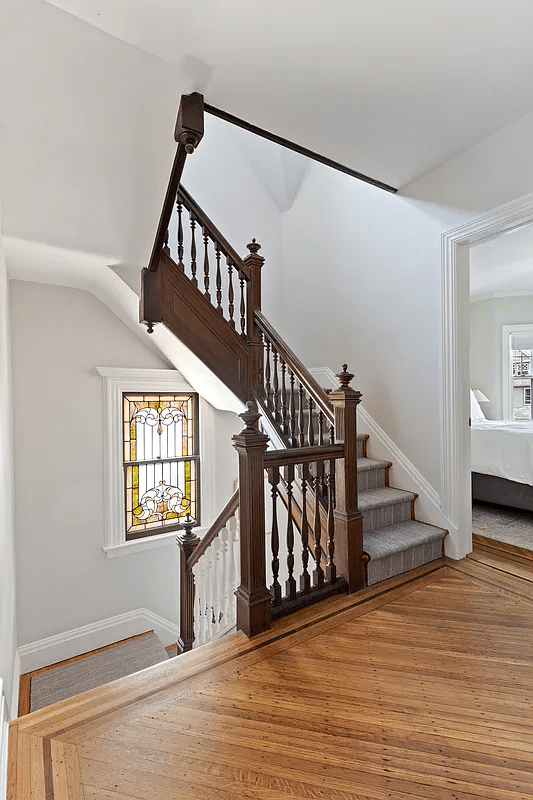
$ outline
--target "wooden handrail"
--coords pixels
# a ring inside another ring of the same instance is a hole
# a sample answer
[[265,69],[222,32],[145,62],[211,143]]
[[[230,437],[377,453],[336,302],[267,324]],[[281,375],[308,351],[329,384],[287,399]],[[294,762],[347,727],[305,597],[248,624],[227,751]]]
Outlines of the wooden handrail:
[[344,457],[344,444],[329,445],[295,448],[267,451],[264,455],[264,460],[265,468],[289,466],[328,460],[336,460]]
[[178,191],[178,196],[183,202],[187,209],[193,213],[195,218],[209,231],[211,238],[217,241],[221,249],[231,260],[246,280],[250,280],[251,276],[250,270],[243,260],[203,210],[185,188],[180,183]]
[[282,357],[286,364],[293,372],[300,382],[323,412],[330,422],[334,422],[334,417],[333,408],[326,393],[280,336],[263,314],[256,310],[255,313],[255,319],[259,328],[275,347],[278,352]]
[[239,489],[237,488],[225,506],[187,560],[187,570],[190,571],[195,565],[203,554],[216,538],[228,521],[235,513],[239,505]]

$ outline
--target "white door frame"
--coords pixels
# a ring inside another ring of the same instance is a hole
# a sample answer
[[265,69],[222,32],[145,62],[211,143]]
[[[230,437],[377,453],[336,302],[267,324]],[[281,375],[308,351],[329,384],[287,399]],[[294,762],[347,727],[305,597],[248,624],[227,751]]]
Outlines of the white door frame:
[[443,405],[442,412],[443,498],[442,511],[458,531],[456,552],[449,554],[456,558],[463,558],[471,549],[470,431],[468,426],[470,377],[469,360],[469,261],[468,248],[524,226],[533,222],[533,193],[499,207],[464,225],[444,233],[442,237],[442,323]]

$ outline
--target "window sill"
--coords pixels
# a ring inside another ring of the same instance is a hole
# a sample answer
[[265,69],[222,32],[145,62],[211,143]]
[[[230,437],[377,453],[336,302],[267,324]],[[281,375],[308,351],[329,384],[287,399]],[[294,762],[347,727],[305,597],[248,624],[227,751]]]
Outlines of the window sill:
[[[112,558],[129,555],[136,553],[168,546],[175,545],[175,540],[180,531],[173,531],[167,533],[125,542],[115,545],[104,546],[103,550],[107,558]],[[194,529],[194,533],[201,539],[208,529],[204,527]]]

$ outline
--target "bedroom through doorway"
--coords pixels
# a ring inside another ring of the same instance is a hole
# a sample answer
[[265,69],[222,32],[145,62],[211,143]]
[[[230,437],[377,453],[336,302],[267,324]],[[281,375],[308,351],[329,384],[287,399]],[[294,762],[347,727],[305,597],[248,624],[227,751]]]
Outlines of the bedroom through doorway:
[[470,296],[470,393],[472,492],[472,530],[474,542],[523,551],[525,557],[533,558],[533,426],[531,396],[533,382],[533,224],[529,224],[469,248]]

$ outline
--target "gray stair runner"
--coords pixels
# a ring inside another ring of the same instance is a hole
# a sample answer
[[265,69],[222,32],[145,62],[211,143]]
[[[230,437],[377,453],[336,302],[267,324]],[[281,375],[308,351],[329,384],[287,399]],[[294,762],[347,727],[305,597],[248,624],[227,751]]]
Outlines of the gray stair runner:
[[388,486],[388,472],[392,462],[366,457],[368,434],[358,434],[358,491],[359,507],[363,517],[363,549],[370,559],[367,565],[367,583],[372,585],[442,557],[443,539],[447,532],[442,529],[414,520],[415,493]]

